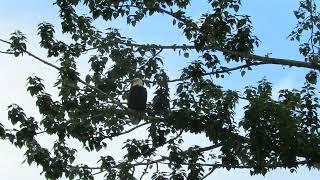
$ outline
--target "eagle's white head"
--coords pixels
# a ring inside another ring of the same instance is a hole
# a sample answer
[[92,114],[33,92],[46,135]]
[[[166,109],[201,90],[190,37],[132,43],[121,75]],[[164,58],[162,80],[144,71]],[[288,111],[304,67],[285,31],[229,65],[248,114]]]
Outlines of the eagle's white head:
[[132,81],[132,86],[143,86],[143,81],[139,78],[134,78]]

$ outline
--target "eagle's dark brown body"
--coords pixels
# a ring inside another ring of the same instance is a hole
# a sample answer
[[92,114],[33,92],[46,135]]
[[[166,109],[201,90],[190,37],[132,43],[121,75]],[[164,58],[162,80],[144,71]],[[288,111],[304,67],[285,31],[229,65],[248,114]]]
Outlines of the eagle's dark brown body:
[[128,107],[131,109],[138,111],[145,111],[146,107],[147,95],[147,90],[143,86],[135,85],[130,88],[128,100]]

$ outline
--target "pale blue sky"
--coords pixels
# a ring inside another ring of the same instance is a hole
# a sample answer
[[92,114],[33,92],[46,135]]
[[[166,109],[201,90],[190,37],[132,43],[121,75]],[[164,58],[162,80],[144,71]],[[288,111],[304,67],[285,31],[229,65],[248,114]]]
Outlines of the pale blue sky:
[[[251,15],[254,27],[254,31],[261,41],[261,46],[256,50],[256,54],[263,55],[270,53],[275,57],[303,60],[297,50],[299,46],[295,43],[291,42],[286,38],[296,23],[292,11],[298,7],[298,0],[245,0],[241,12]],[[26,91],[26,78],[34,73],[46,80],[46,84],[50,87],[54,83],[56,76],[56,72],[42,64],[34,61],[30,57],[16,58],[0,54],[0,82],[3,86],[0,93],[7,95],[0,98],[0,119],[1,123],[6,124],[6,107],[13,102],[21,105],[26,111],[28,115],[40,117],[34,105],[34,101]],[[37,33],[37,25],[43,21],[49,22],[57,26],[59,25],[59,20],[57,12],[57,7],[51,5],[53,1],[35,0],[0,0],[0,38],[8,38],[8,35],[15,30],[19,29],[27,35],[29,44],[28,49],[42,57],[46,57],[45,51],[41,50],[37,44],[38,40]],[[182,43],[186,43],[185,39],[181,36],[181,32],[171,25],[172,18],[158,15],[151,18],[148,18],[141,23],[137,24],[136,28],[127,27],[125,21],[119,20],[115,23],[106,23],[99,21],[95,24],[102,28],[111,27],[116,27],[120,28],[122,33],[132,37],[138,42],[159,43],[163,44]],[[252,72],[248,72],[244,78],[239,78],[240,73],[237,72],[221,81],[220,79],[216,82],[223,83],[226,87],[241,90],[245,86],[249,84],[254,84],[264,76],[275,85],[275,89],[278,90],[285,88],[299,88],[303,83],[305,70],[293,68],[283,70],[281,66],[273,66],[271,65],[260,68],[255,68]],[[45,179],[40,175],[41,169],[34,166],[30,167],[25,164],[21,165],[23,159],[23,151],[17,149],[6,142],[0,141],[0,179],[8,180],[29,179]],[[222,170],[217,170],[211,175],[209,179],[231,180],[235,178],[239,180],[250,179],[248,180],[295,179],[313,180],[320,176],[320,172],[315,170],[310,171],[306,168],[299,168],[296,173],[291,174],[288,170],[275,170],[265,176],[250,176],[248,170],[234,170],[230,171]],[[165,59],[165,66],[171,77],[177,76],[182,65],[192,60],[191,58],[187,60],[178,56],[176,52],[166,51],[162,55]],[[192,9],[188,10],[189,15],[193,17],[199,17],[201,12],[209,10],[206,4],[206,0],[192,0]],[[190,135],[186,135],[190,145],[199,142],[207,143],[203,137]],[[80,72],[88,72],[87,60],[84,56],[79,61]],[[88,153],[83,152],[81,158],[88,163],[97,160]],[[50,144],[49,137],[41,137],[40,140],[44,143]],[[118,144],[114,153],[122,149]],[[50,93],[54,93],[57,91],[48,87]],[[0,50],[5,50],[6,47],[0,44]],[[241,114],[240,108],[236,110]]]

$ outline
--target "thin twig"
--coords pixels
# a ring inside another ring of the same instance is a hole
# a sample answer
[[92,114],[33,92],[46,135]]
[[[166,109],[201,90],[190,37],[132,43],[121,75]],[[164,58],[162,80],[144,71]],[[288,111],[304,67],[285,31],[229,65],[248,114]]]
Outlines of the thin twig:
[[12,52],[0,51],[0,53],[5,54],[11,54],[9,55],[14,54]]
[[148,174],[147,169],[148,171],[149,165],[147,165],[142,174],[139,180],[143,180],[142,179],[146,174]]
[[210,171],[204,176],[200,179],[203,180],[207,178],[207,177],[213,173],[216,168],[214,168],[212,167]]
[[151,124],[148,122],[141,124],[134,127],[126,131],[124,131],[120,133],[110,136],[106,136],[106,138],[111,138],[122,135],[129,133],[139,128],[148,124]]
[[183,135],[183,130],[179,130],[181,131],[176,135],[178,136],[173,137],[175,138],[169,139],[168,142],[167,140],[165,144],[171,142],[173,142],[180,137],[181,137],[182,133]]

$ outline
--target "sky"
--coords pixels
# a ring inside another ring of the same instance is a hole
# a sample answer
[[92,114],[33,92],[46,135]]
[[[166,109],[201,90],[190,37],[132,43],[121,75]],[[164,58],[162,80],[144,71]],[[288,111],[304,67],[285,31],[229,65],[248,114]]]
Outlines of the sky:
[[[292,11],[298,7],[298,0],[285,1],[273,0],[245,0],[241,12],[251,15],[255,33],[261,41],[260,47],[256,49],[255,53],[261,55],[270,53],[274,57],[303,60],[297,50],[299,45],[286,39],[296,22]],[[8,105],[15,103],[23,107],[27,115],[40,119],[41,117],[37,111],[34,100],[26,90],[26,78],[34,74],[45,80],[45,84],[49,93],[56,94],[57,90],[52,88],[58,73],[53,69],[42,64],[27,56],[16,58],[6,55],[0,54],[0,82],[1,86],[0,93],[0,122],[5,125],[9,125],[7,118],[7,109]],[[57,27],[59,26],[58,8],[52,5],[53,1],[33,0],[24,1],[20,0],[0,0],[0,38],[8,39],[10,33],[16,30],[21,30],[28,37],[28,49],[44,59],[47,53],[38,46],[39,39],[37,35],[37,25],[44,21],[50,22]],[[182,32],[172,26],[172,18],[159,15],[157,16],[145,19],[134,28],[127,27],[125,21],[121,20],[112,23],[96,22],[98,28],[117,27],[125,35],[132,37],[139,43],[176,44],[188,42],[182,36]],[[247,84],[253,84],[265,77],[274,84],[274,98],[280,89],[300,88],[303,83],[306,70],[294,68],[286,68],[269,65],[262,68],[256,68],[246,74],[245,78],[239,78],[240,71],[226,77],[223,81],[216,81],[228,88],[242,90]],[[22,164],[24,151],[16,148],[6,141],[0,141],[0,179],[7,180],[30,179],[45,179],[41,174],[41,168],[33,165]],[[236,178],[240,180],[264,180],[285,178],[293,180],[297,179],[312,180],[320,176],[320,172],[302,167],[298,169],[296,173],[291,173],[287,170],[275,170],[264,176],[250,176],[249,170],[216,170],[208,179],[230,180]],[[164,51],[163,55],[166,69],[171,77],[177,77],[182,67],[196,57],[196,53],[188,59],[178,56],[178,52]],[[192,0],[192,6],[187,13],[194,18],[199,18],[201,13],[209,10],[206,4],[206,0]],[[188,141],[186,146],[201,143],[205,146],[208,142],[204,137],[188,134],[184,136]],[[94,163],[97,155],[80,151],[81,162]],[[78,60],[79,71],[84,74],[90,70],[85,56]],[[112,147],[111,153],[117,156],[123,145],[112,142],[110,147]],[[51,146],[53,139],[45,136],[38,139],[43,143]],[[242,113],[240,101],[236,117],[241,118]],[[140,129],[133,134],[136,135],[145,134],[144,129]],[[0,43],[0,51],[6,50],[6,45]],[[55,63],[55,59],[49,59],[50,62]],[[64,35],[58,34],[63,39]],[[79,146],[75,143],[75,147]]]

